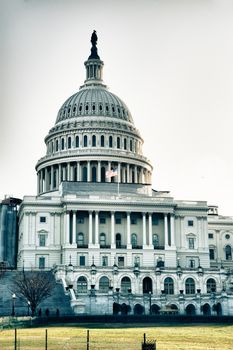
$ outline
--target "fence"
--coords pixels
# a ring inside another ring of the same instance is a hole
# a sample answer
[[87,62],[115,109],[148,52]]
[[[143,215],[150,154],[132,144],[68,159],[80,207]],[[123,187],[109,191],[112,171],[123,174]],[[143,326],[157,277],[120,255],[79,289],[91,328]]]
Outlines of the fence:
[[[114,340],[107,337],[101,339],[90,331],[89,330],[84,334],[80,335],[72,336],[65,340],[61,337],[60,342],[57,338],[55,342],[52,334],[50,337],[51,330],[44,329],[40,329],[37,333],[34,339],[30,340],[30,349],[32,350],[36,349],[37,350],[84,350],[126,350],[156,350],[155,340],[146,340],[146,336],[144,332],[144,338],[143,342],[138,338],[125,336],[123,330],[121,334],[114,335]],[[12,335],[7,344],[0,343],[1,349],[7,348],[15,350],[22,350],[29,347],[29,341],[26,333],[19,332],[20,330],[15,329],[11,331]],[[139,335],[141,339],[142,339],[142,335]]]

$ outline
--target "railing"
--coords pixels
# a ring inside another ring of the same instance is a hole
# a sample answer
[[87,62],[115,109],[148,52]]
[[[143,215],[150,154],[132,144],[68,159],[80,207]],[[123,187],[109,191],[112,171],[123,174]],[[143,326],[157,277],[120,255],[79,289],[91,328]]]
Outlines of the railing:
[[77,248],[88,248],[88,244],[77,244]]
[[142,249],[142,245],[132,245],[132,249]]
[[125,245],[118,245],[117,244],[116,249],[126,249],[128,247]]
[[111,247],[111,245],[105,245],[107,244],[103,245],[100,244],[100,248],[106,249],[110,249]]
[[157,250],[164,250],[166,248],[163,246],[154,246],[154,249]]

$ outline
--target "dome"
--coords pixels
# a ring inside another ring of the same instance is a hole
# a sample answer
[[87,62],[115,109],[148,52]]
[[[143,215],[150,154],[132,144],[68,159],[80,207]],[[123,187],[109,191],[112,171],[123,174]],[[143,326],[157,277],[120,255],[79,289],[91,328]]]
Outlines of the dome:
[[118,97],[114,94],[108,91],[104,84],[87,84],[81,87],[79,91],[67,99],[59,110],[56,121],[56,124],[62,121],[65,121],[74,118],[82,117],[99,116],[103,117],[103,116],[115,118],[127,121],[133,124],[133,119],[130,112],[127,107],[125,103]]

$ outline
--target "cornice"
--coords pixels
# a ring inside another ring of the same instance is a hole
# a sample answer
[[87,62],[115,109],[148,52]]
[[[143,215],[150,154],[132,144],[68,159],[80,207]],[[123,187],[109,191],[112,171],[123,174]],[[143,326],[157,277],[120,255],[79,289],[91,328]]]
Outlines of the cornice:
[[113,161],[117,162],[119,161],[128,163],[132,165],[136,165],[141,166],[141,164],[146,164],[150,170],[154,170],[149,160],[145,157],[141,155],[136,155],[135,153],[127,154],[129,152],[125,152],[125,154],[118,154],[124,151],[116,150],[110,150],[106,155],[106,149],[97,149],[89,148],[89,153],[87,149],[82,149],[84,154],[81,154],[80,149],[74,149],[76,150],[68,151],[58,152],[52,155],[47,155],[38,161],[35,167],[36,171],[40,170],[46,166],[49,166],[61,163],[65,163],[69,161],[71,162],[75,160],[76,161],[99,161],[97,160],[104,161]]

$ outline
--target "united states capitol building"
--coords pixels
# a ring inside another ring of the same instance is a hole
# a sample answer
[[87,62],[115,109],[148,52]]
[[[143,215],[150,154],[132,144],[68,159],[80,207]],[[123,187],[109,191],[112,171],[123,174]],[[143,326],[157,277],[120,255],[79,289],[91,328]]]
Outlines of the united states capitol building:
[[176,200],[166,191],[154,190],[151,183],[153,166],[143,153],[143,139],[126,104],[117,96],[109,91],[103,80],[103,61],[99,58],[97,50],[97,39],[95,31],[91,39],[92,44],[90,57],[85,61],[86,78],[79,91],[65,101],[58,112],[56,121],[45,138],[47,153],[36,163],[37,181],[37,196],[25,196],[19,210],[18,268],[30,269],[34,268],[53,271],[57,281],[63,285],[65,293],[69,295],[72,308],[76,314],[148,314],[169,313],[205,315],[233,315],[233,263],[232,259],[233,237],[233,218],[218,215],[218,208],[201,201]]

